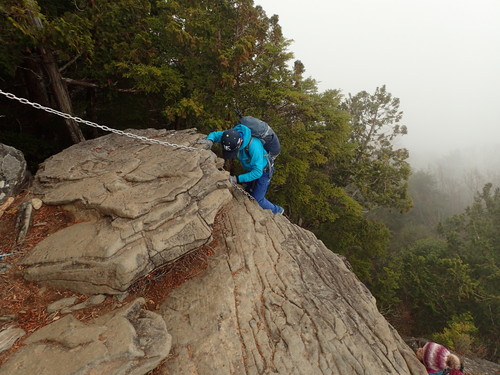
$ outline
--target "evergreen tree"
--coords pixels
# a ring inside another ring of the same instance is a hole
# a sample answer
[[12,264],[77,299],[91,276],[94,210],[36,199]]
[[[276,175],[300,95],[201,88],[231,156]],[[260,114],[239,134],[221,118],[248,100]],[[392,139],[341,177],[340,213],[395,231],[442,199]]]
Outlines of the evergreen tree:
[[363,91],[353,96],[349,95],[342,107],[350,113],[352,128],[349,141],[355,146],[353,157],[346,162],[338,172],[337,181],[343,185],[357,201],[367,208],[382,207],[394,207],[405,213],[411,206],[411,200],[408,195],[407,188],[410,169],[407,160],[408,152],[405,148],[396,149],[393,144],[397,137],[407,133],[406,126],[400,124],[403,114],[399,109],[399,100],[388,93],[384,84],[372,94]]
[[[28,59],[37,59],[39,67],[36,67],[41,76],[45,78],[44,84],[34,84],[28,87],[36,91],[36,97],[44,99],[49,97],[48,90],[49,86],[57,108],[62,111],[69,114],[73,114],[73,108],[71,99],[65,83],[59,71],[52,47],[46,40],[45,36],[51,29],[47,30],[45,18],[41,12],[36,0],[26,0],[12,3],[8,2],[1,7],[3,17],[11,27],[11,31],[6,33],[12,35],[16,31],[23,34],[27,38],[16,38],[16,42],[25,42],[26,53]],[[78,125],[73,119],[68,118],[64,120],[65,122],[71,139],[75,144],[85,139]],[[7,65],[6,70],[11,73],[12,67]],[[4,62],[9,61],[9,58],[0,58]],[[10,62],[15,64],[18,60],[14,58]]]

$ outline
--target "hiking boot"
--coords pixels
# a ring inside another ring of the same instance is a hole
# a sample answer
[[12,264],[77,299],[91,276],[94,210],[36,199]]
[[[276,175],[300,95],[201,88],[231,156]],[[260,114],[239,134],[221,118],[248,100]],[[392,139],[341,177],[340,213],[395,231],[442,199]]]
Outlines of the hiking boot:
[[278,210],[277,210],[276,214],[281,215],[285,214],[284,213],[284,208],[280,206],[278,206]]

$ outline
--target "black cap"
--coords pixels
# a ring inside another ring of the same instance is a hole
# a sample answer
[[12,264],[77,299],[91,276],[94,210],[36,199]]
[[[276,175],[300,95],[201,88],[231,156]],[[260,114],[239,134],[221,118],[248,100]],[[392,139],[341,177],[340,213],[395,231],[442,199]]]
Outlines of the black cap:
[[237,130],[233,129],[229,129],[222,134],[221,142],[223,149],[223,157],[226,159],[231,159],[236,158],[237,152],[243,141],[241,134]]

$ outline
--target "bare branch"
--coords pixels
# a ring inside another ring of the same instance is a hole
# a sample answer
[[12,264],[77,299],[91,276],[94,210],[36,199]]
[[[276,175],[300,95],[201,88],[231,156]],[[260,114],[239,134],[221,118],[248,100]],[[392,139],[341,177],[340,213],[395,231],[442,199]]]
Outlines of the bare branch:
[[78,59],[81,57],[81,54],[80,54],[76,56],[71,60],[63,66],[60,69],[59,67],[59,72],[61,73],[71,65]]
[[[107,86],[101,86],[90,82],[78,80],[73,79],[64,77],[63,80],[69,84],[87,87],[98,88],[110,88]],[[121,92],[134,93],[141,92],[141,90],[133,89],[115,89],[119,92]]]

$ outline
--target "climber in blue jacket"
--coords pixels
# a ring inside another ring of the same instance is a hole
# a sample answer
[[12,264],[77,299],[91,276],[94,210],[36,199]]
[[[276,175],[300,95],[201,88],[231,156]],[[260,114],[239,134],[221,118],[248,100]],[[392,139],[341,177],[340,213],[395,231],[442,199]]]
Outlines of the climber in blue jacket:
[[265,198],[274,168],[269,161],[267,153],[260,139],[252,137],[250,129],[246,125],[238,124],[234,128],[224,131],[211,132],[204,140],[198,142],[204,144],[206,149],[210,149],[215,141],[222,144],[224,159],[232,159],[237,158],[247,172],[238,176],[229,176],[230,182],[234,184],[241,183],[246,183],[246,190],[259,204],[264,209],[269,209],[275,214],[283,214],[284,210],[281,206],[273,204]]

